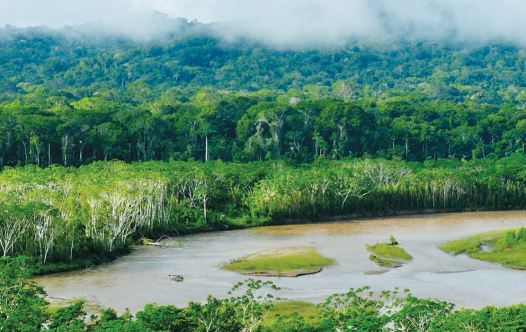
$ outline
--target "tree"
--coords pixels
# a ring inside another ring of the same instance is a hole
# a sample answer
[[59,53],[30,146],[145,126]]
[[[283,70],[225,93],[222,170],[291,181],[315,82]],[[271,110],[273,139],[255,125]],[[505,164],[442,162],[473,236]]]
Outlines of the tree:
[[26,332],[40,331],[43,324],[47,318],[45,308],[46,303],[44,299],[44,293],[43,289],[30,280],[30,271],[27,265],[27,259],[22,257],[12,258],[4,257],[0,259],[0,331],[7,332],[17,331]]
[[0,203],[0,247],[2,250],[3,257],[6,257],[13,249],[18,240],[22,237],[29,226],[29,221],[24,214],[23,207],[16,205],[12,205],[8,203]]
[[195,317],[190,316],[188,310],[180,309],[173,306],[162,306],[149,304],[144,307],[144,309],[136,314],[137,320],[145,327],[155,331],[186,332],[190,332],[195,331],[196,327]]

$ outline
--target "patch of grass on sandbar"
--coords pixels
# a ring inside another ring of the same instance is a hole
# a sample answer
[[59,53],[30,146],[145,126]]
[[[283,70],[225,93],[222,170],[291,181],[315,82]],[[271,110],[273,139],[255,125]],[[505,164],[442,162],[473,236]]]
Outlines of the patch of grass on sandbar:
[[240,258],[223,265],[224,269],[241,273],[247,275],[277,277],[293,277],[320,272],[323,268],[335,264],[334,260],[323,256],[313,247],[295,247],[289,248],[276,249],[249,255]]
[[49,303],[46,307],[46,311],[51,315],[55,314],[60,310],[66,309],[71,306],[77,305],[81,306],[83,311],[85,312],[88,317],[95,314],[99,313],[102,308],[99,304],[94,301],[81,298],[71,299],[49,298],[49,297],[45,300]]
[[517,230],[508,230],[488,232],[448,242],[440,246],[440,249],[453,255],[465,254],[472,258],[499,264],[508,267],[518,269],[526,269],[526,228],[522,228]]
[[319,311],[318,306],[310,302],[298,301],[280,301],[274,303],[263,323],[264,326],[272,326],[281,316],[282,318],[291,317],[294,313],[303,318],[308,322],[316,321]]
[[393,268],[398,267],[411,260],[412,260],[412,256],[399,246],[397,241],[392,237],[389,243],[378,243],[374,245],[367,245],[367,250],[371,253],[370,258],[374,262],[383,267],[389,267]]

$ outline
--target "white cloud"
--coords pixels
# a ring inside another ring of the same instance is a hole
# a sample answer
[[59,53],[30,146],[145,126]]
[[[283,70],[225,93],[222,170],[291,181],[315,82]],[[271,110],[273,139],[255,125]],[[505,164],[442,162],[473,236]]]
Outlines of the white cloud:
[[459,39],[482,41],[509,41],[526,45],[526,25],[522,23],[526,17],[526,1],[522,0],[0,0],[0,25],[8,24],[22,27],[40,25],[55,27],[101,21],[108,29],[140,38],[150,38],[166,31],[162,24],[151,17],[152,12],[162,12],[173,18],[184,17],[205,22],[224,22],[220,31],[227,38],[246,37],[281,46],[335,44],[351,38],[378,37],[393,33],[399,33],[415,37],[428,39],[449,36],[453,32]]

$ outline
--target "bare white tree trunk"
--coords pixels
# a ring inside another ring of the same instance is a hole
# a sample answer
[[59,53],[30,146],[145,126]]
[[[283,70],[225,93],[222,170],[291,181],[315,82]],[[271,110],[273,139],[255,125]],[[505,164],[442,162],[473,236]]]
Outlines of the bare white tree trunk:
[[16,242],[25,232],[27,228],[28,223],[26,218],[18,219],[5,216],[0,219],[0,245],[4,258],[10,252],[12,251],[14,246]]
[[208,135],[206,135],[205,138],[205,162],[208,162],[209,158],[209,150],[208,139]]

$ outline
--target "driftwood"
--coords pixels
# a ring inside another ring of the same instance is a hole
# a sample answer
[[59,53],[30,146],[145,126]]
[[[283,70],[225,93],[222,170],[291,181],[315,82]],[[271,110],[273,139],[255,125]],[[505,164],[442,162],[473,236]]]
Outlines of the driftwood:
[[184,276],[180,275],[169,275],[169,276],[172,281],[179,282],[183,282],[184,280]]
[[174,238],[164,235],[157,240],[153,242],[149,242],[145,245],[150,246],[166,248],[180,248],[181,246],[180,242]]
[[324,269],[320,268],[317,268],[309,270],[302,269],[284,272],[268,270],[269,271],[251,271],[243,272],[242,274],[250,276],[259,277],[276,277],[293,278],[320,273]]

